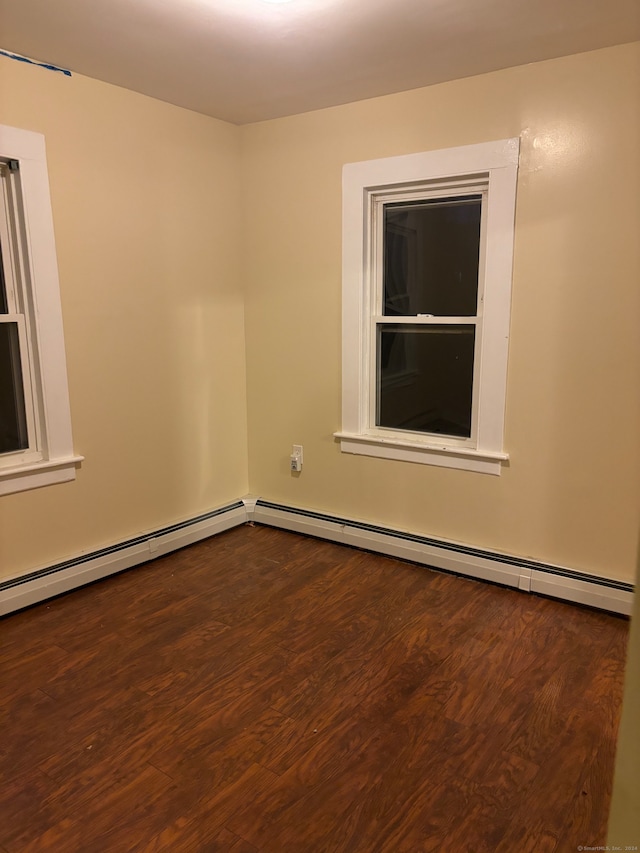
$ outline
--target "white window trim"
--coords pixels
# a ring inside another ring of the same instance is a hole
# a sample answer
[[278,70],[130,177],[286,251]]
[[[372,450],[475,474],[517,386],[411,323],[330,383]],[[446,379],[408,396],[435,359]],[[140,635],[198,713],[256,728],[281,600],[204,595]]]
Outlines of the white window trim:
[[35,391],[41,422],[43,426],[39,450],[43,457],[38,461],[26,455],[24,462],[0,466],[0,495],[68,481],[75,479],[76,467],[84,458],[74,454],[72,436],[58,273],[44,136],[37,133],[0,125],[0,157],[18,161],[23,203],[24,224],[30,273],[33,320],[37,342],[37,364],[32,372],[40,377]]
[[[456,468],[484,473],[499,474],[508,456],[503,445],[517,174],[519,150],[519,138],[344,165],[343,173],[343,429],[335,433],[343,452]],[[439,181],[462,181],[485,176],[489,185],[486,212],[487,237],[484,274],[483,336],[478,381],[477,439],[473,448],[439,437],[414,435],[385,437],[380,430],[370,426],[368,406],[368,331],[371,308],[371,280],[369,240],[371,198],[378,192]]]

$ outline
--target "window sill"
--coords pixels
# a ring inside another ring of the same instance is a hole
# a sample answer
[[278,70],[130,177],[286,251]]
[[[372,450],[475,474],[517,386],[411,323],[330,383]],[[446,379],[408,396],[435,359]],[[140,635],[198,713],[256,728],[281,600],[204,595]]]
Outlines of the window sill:
[[342,452],[398,460],[496,475],[500,475],[504,463],[508,461],[508,454],[496,452],[471,449],[393,438],[386,438],[358,433],[336,432],[333,437],[340,439]]
[[5,495],[37,488],[58,483],[67,482],[75,479],[76,468],[85,458],[81,456],[72,456],[0,469],[0,495]]

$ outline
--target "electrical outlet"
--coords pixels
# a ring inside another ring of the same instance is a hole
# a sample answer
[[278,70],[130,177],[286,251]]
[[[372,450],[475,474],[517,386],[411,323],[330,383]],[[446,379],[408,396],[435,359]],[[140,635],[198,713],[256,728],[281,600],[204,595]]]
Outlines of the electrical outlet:
[[301,472],[302,468],[303,456],[303,449],[301,445],[293,445],[292,452],[290,458],[290,470],[297,473]]

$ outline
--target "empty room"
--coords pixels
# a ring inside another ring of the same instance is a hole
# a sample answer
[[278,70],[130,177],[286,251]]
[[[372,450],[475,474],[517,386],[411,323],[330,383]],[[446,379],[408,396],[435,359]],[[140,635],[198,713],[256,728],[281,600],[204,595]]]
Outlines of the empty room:
[[0,853],[127,853],[133,851],[268,853],[561,853],[581,849],[639,850],[640,618],[635,601],[640,509],[640,6],[630,0],[546,2],[379,0],[0,0],[0,826]]

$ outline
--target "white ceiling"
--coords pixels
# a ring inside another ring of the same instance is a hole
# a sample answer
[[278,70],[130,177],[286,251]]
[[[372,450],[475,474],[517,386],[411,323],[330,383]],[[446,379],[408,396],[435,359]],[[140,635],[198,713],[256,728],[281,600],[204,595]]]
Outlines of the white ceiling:
[[503,68],[640,39],[640,0],[293,0],[275,5],[261,0],[0,0],[0,47],[238,124],[273,118],[405,90]]

